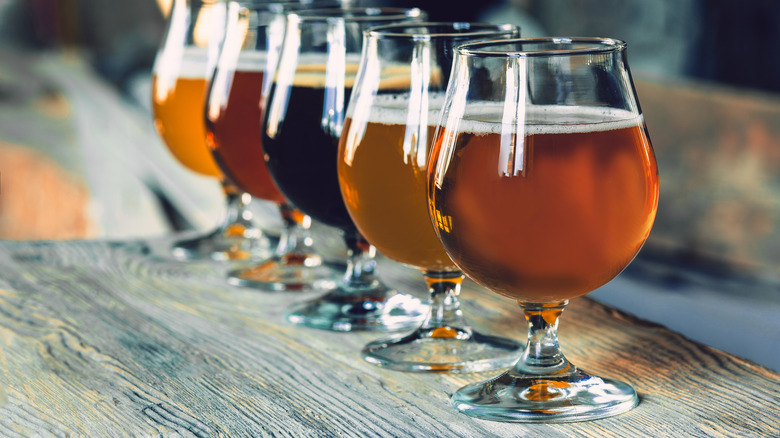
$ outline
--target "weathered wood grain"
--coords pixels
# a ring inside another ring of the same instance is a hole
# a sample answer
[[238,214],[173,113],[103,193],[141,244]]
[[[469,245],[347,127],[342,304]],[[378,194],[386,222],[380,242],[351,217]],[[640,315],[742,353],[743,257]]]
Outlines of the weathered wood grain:
[[[690,341],[657,325],[643,322],[584,298],[572,301],[561,322],[561,340],[570,360],[588,371],[629,381],[639,390],[643,402],[635,409],[621,416],[590,422],[558,425],[508,424],[477,420],[458,414],[449,406],[448,395],[462,385],[497,373],[413,374],[379,369],[360,360],[360,347],[379,336],[375,333],[330,333],[292,326],[283,320],[284,308],[306,296],[262,292],[228,286],[222,279],[228,267],[214,263],[182,263],[164,260],[156,252],[162,242],[74,242],[0,243],[0,436],[146,436],[413,437],[491,436],[536,437],[625,436],[766,437],[780,436],[780,375],[752,363]],[[520,338],[525,330],[516,304],[468,283],[463,293],[464,310],[478,329]],[[419,273],[389,262],[381,264],[381,274],[390,285],[425,296]]]

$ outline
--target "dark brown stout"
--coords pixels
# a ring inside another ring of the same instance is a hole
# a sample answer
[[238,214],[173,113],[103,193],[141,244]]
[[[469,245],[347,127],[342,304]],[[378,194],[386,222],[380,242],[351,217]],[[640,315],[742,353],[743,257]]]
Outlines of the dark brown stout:
[[324,87],[324,74],[312,73],[313,81],[306,81],[310,75],[301,75],[288,90],[277,89],[276,83],[272,86],[269,96],[269,103],[285,96],[275,96],[276,93],[287,92],[285,115],[278,120],[271,119],[266,115],[262,131],[262,141],[270,173],[279,188],[288,200],[298,209],[323,223],[348,231],[355,230],[354,225],[346,209],[340,190],[337,175],[337,153],[340,130],[337,119],[345,110],[351,94],[351,82],[343,91],[343,108],[331,105],[335,100],[336,90]]

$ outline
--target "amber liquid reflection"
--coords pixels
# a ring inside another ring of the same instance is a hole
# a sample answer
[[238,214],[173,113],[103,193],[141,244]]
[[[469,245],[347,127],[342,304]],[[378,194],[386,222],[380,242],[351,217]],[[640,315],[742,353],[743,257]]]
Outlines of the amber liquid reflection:
[[[397,261],[423,269],[437,271],[453,270],[457,269],[445,252],[435,233],[429,217],[427,206],[427,161],[430,141],[433,137],[434,126],[427,127],[427,142],[414,148],[403,148],[407,129],[406,124],[391,124],[367,122],[363,136],[355,137],[348,135],[342,136],[339,148],[338,174],[343,196],[349,212],[360,232],[383,254]],[[343,132],[350,132],[354,120],[347,118]]]
[[[657,206],[658,194],[658,175],[654,157],[642,119],[591,123],[585,122],[576,125],[528,127],[529,133],[512,152],[508,161],[518,163],[510,169],[502,165],[500,124],[463,122],[467,129],[458,133],[451,144],[456,145],[451,160],[432,190],[432,206],[445,247],[464,272],[498,293],[526,302],[549,302],[569,299],[589,292],[611,280],[631,261],[649,234]],[[433,153],[437,155],[443,144],[438,140]],[[446,133],[437,139],[447,139]]]

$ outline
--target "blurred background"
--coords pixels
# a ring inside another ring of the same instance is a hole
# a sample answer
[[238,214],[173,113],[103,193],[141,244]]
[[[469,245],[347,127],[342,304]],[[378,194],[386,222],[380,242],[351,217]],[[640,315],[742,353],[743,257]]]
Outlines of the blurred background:
[[[427,11],[431,20],[509,22],[521,25],[524,36],[607,36],[625,40],[639,97],[659,163],[662,190],[658,215],[651,237],[634,263],[618,279],[589,296],[668,327],[701,342],[780,370],[780,23],[780,2],[773,0],[491,0],[454,3],[450,0],[369,0],[361,3],[372,5],[417,6]],[[173,160],[153,130],[150,106],[150,72],[172,0],[0,0],[0,238],[21,240],[94,238],[117,239],[159,236],[175,231],[211,229],[219,218],[223,204],[218,183],[190,173]],[[257,202],[259,213],[274,210]]]

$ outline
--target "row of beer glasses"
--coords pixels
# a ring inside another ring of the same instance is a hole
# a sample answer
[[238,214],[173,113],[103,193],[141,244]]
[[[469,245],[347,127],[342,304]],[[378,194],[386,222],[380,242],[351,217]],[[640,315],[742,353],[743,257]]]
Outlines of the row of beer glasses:
[[[519,40],[516,27],[468,23],[425,23],[421,10],[335,8],[315,9],[295,3],[227,3],[223,35],[210,38],[221,48],[204,108],[208,142],[221,172],[248,194],[278,203],[288,225],[275,256],[255,267],[230,273],[231,282],[271,290],[321,289],[325,294],[288,311],[288,321],[310,327],[340,331],[414,329],[411,333],[369,343],[362,356],[371,363],[396,370],[469,372],[516,366],[490,382],[468,386],[453,394],[453,406],[471,416],[504,421],[571,421],[601,417],[625,411],[637,403],[636,393],[627,384],[589,376],[567,362],[557,347],[557,318],[569,298],[587,293],[608,281],[627,265],[648,235],[657,203],[657,170],[623,55],[624,44],[611,40]],[[529,322],[529,341],[525,347],[512,340],[475,333],[464,319],[457,299],[464,272],[493,291],[518,299]],[[430,307],[409,295],[390,290],[375,277],[374,245],[390,258],[421,270],[430,290]],[[342,280],[310,250],[306,215],[342,230],[350,257]],[[500,38],[475,50],[465,42]]]
[[336,162],[341,191],[348,211],[361,233],[387,257],[421,270],[429,288],[430,308],[424,322],[412,333],[370,343],[362,352],[366,360],[384,367],[408,371],[436,371],[467,372],[506,367],[515,362],[521,346],[516,341],[479,334],[470,328],[461,312],[458,297],[464,274],[455,266],[437,238],[428,213],[427,190],[427,170],[434,130],[443,102],[452,62],[453,49],[459,44],[470,40],[519,37],[519,30],[515,26],[468,23],[414,23],[379,26],[366,31],[362,63],[355,84],[341,135]]
[[[230,274],[232,283],[267,287],[276,290],[295,290],[332,285],[332,273],[311,249],[310,218],[291,206],[272,181],[266,167],[260,143],[261,99],[267,92],[271,80],[264,73],[275,66],[286,25],[285,13],[308,6],[297,1],[243,4],[218,1],[175,0],[171,10],[167,33],[157,55],[153,72],[153,106],[155,125],[172,154],[187,168],[202,175],[219,178],[226,193],[227,211],[220,225],[210,234],[174,243],[172,254],[179,259],[263,260],[262,265]],[[268,248],[268,239],[253,223],[250,210],[246,208],[248,195],[278,205],[284,226],[275,251]],[[337,1],[321,0],[323,6],[339,6]]]
[[348,250],[347,267],[342,279],[324,295],[290,309],[286,317],[292,322],[315,328],[341,331],[362,330],[398,330],[415,326],[424,314],[424,307],[418,298],[388,288],[375,275],[375,250],[358,231],[345,206],[337,177],[336,154],[347,108],[360,60],[364,31],[373,26],[398,22],[421,22],[426,14],[418,9],[374,8],[351,8],[347,7],[304,11],[287,15],[287,27],[276,73],[270,88],[265,108],[261,135],[267,165],[275,182],[290,201],[311,217],[341,231]]
[[[295,1],[266,3],[228,3],[224,35],[206,100],[205,118],[208,144],[217,165],[231,181],[255,198],[273,202],[278,206],[284,226],[274,254],[266,259],[260,254],[255,254],[253,258],[261,261],[257,265],[229,272],[228,280],[231,284],[282,291],[295,291],[333,287],[333,272],[312,249],[312,240],[309,230],[311,219],[290,204],[274,183],[266,165],[261,139],[262,110],[272,79],[266,72],[275,70],[286,26],[286,13],[306,8],[312,5]],[[327,0],[319,0],[321,6],[337,7],[341,3]],[[219,29],[215,29],[213,40],[219,41]]]
[[219,260],[241,260],[262,252],[270,245],[268,240],[251,220],[251,212],[247,209],[248,197],[234,182],[227,178],[214,160],[207,145],[206,129],[203,117],[202,106],[224,34],[225,3],[205,1],[197,6],[186,1],[173,1],[166,35],[158,51],[153,71],[152,92],[152,103],[155,127],[173,156],[188,169],[200,175],[218,179],[222,185],[226,201],[226,212],[217,228],[207,234],[179,241],[173,245],[172,252],[177,259],[188,260],[208,258]]

